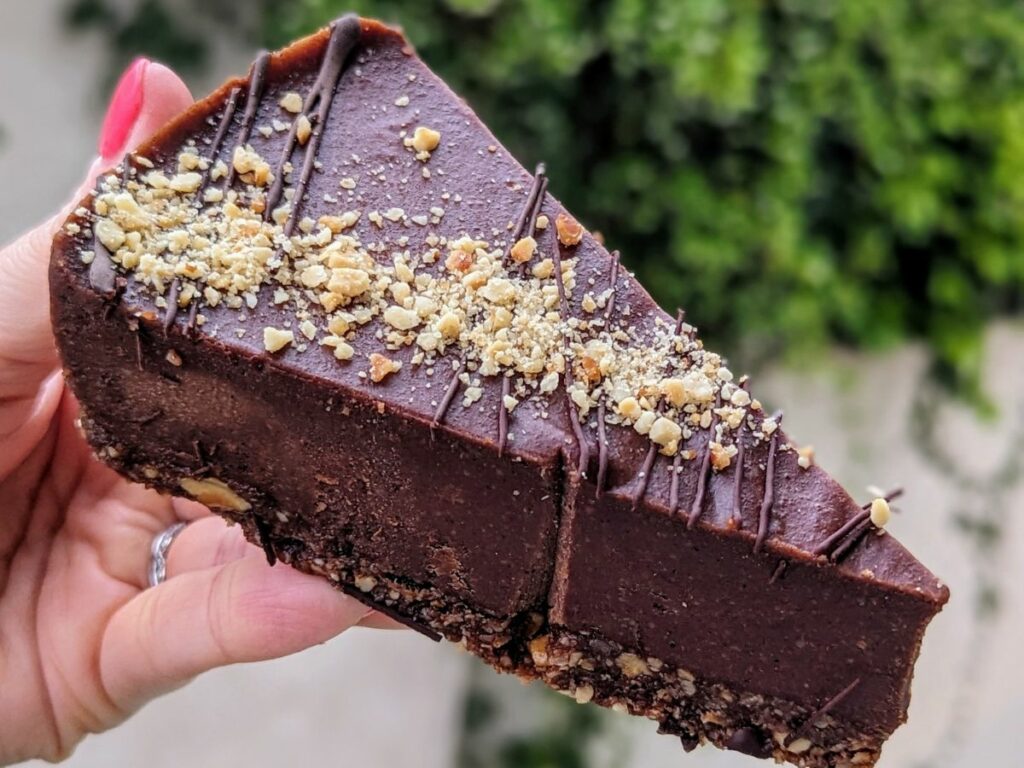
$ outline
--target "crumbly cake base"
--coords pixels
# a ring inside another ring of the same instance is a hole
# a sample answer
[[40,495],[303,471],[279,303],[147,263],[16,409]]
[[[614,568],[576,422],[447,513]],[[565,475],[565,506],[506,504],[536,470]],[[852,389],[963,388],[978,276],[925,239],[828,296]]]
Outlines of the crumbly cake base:
[[[717,683],[700,681],[687,670],[639,656],[636,651],[594,635],[567,632],[546,626],[541,611],[524,613],[512,618],[491,617],[442,592],[379,571],[375,564],[356,555],[334,556],[295,545],[279,548],[274,541],[276,556],[301,570],[326,577],[341,590],[436,639],[442,637],[474,653],[499,671],[514,674],[525,680],[538,680],[584,704],[592,702],[617,711],[643,716],[659,722],[659,732],[678,736],[687,750],[707,742],[808,768],[848,768],[873,765],[878,758],[882,739],[827,714],[804,726],[814,713],[787,700],[743,692]],[[250,539],[259,543],[259,533],[248,518],[240,521]]]
[[[529,681],[538,680],[583,704],[592,702],[617,711],[642,716],[659,722],[659,732],[678,736],[687,752],[705,743],[807,768],[849,768],[875,765],[885,734],[873,734],[827,714],[820,715],[786,699],[767,697],[698,678],[689,671],[670,665],[592,633],[572,632],[547,625],[544,605],[508,618],[489,615],[451,594],[381,571],[378,565],[331,536],[311,535],[301,529],[300,521],[252,488],[238,489],[257,501],[260,513],[216,510],[225,520],[240,525],[247,539],[266,550],[268,557],[329,580],[338,589],[435,640],[446,639],[477,655],[495,669]],[[82,430],[102,459],[123,475],[166,493],[176,492],[178,478],[198,475],[190,456],[144,455],[139,449],[128,451],[111,440],[107,431],[82,413]]]

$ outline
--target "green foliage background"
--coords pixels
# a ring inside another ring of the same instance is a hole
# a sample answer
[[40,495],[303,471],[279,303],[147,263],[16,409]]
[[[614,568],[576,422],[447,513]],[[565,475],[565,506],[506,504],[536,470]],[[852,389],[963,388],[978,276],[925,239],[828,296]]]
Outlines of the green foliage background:
[[323,0],[142,0],[125,12],[109,0],[72,0],[68,10],[73,26],[107,30],[116,66],[137,51],[156,55],[188,71],[203,64],[213,36],[235,33],[274,48],[350,9],[401,24],[428,63],[468,99],[522,162],[548,161],[554,193],[608,239],[665,306],[684,305],[709,338],[749,367],[777,351],[799,358],[833,341],[876,349],[914,336],[928,340],[940,370],[962,393],[977,397],[982,327],[991,316],[1021,309],[1024,282],[1024,4],[1002,0]]

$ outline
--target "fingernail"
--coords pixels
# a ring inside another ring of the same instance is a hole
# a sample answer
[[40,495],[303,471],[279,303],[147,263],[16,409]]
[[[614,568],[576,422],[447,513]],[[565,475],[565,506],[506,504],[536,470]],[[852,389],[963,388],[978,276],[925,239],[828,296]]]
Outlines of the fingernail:
[[125,71],[120,78],[111,98],[101,129],[98,149],[103,159],[112,159],[122,150],[141,110],[143,95],[143,84],[145,72],[150,62],[144,58],[137,58]]

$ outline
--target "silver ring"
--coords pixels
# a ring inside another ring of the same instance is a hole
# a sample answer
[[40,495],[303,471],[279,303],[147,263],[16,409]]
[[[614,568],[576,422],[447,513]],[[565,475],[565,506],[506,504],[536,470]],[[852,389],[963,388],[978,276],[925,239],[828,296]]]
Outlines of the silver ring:
[[154,537],[151,546],[151,556],[148,577],[149,586],[154,588],[166,580],[167,553],[174,540],[186,528],[186,523],[180,522],[170,526]]

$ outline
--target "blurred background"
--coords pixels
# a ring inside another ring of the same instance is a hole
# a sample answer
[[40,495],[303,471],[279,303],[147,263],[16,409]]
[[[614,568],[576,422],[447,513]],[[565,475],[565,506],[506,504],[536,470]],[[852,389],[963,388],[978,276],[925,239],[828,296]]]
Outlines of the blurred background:
[[[614,247],[666,307],[685,306],[711,346],[728,354],[733,369],[753,372],[760,399],[786,410],[791,433],[816,445],[818,461],[865,499],[867,484],[909,489],[892,530],[952,586],[953,600],[929,632],[918,671],[910,722],[892,739],[881,764],[885,768],[1015,767],[1024,716],[1024,669],[1017,659],[1024,632],[1024,287],[1024,5],[1003,0],[254,0],[0,0],[0,242],[42,218],[65,199],[95,152],[96,133],[111,85],[133,56],[142,54],[171,64],[200,96],[227,76],[244,72],[257,47],[277,47],[351,9],[401,25],[425,60],[470,102],[522,163],[548,162],[552,191]],[[456,650],[407,633],[354,632],[313,651],[280,662],[218,671],[150,706],[122,728],[84,743],[70,766],[267,766],[283,764],[481,768],[756,767],[751,759],[707,749],[688,756],[649,723],[635,722],[490,673]]]

